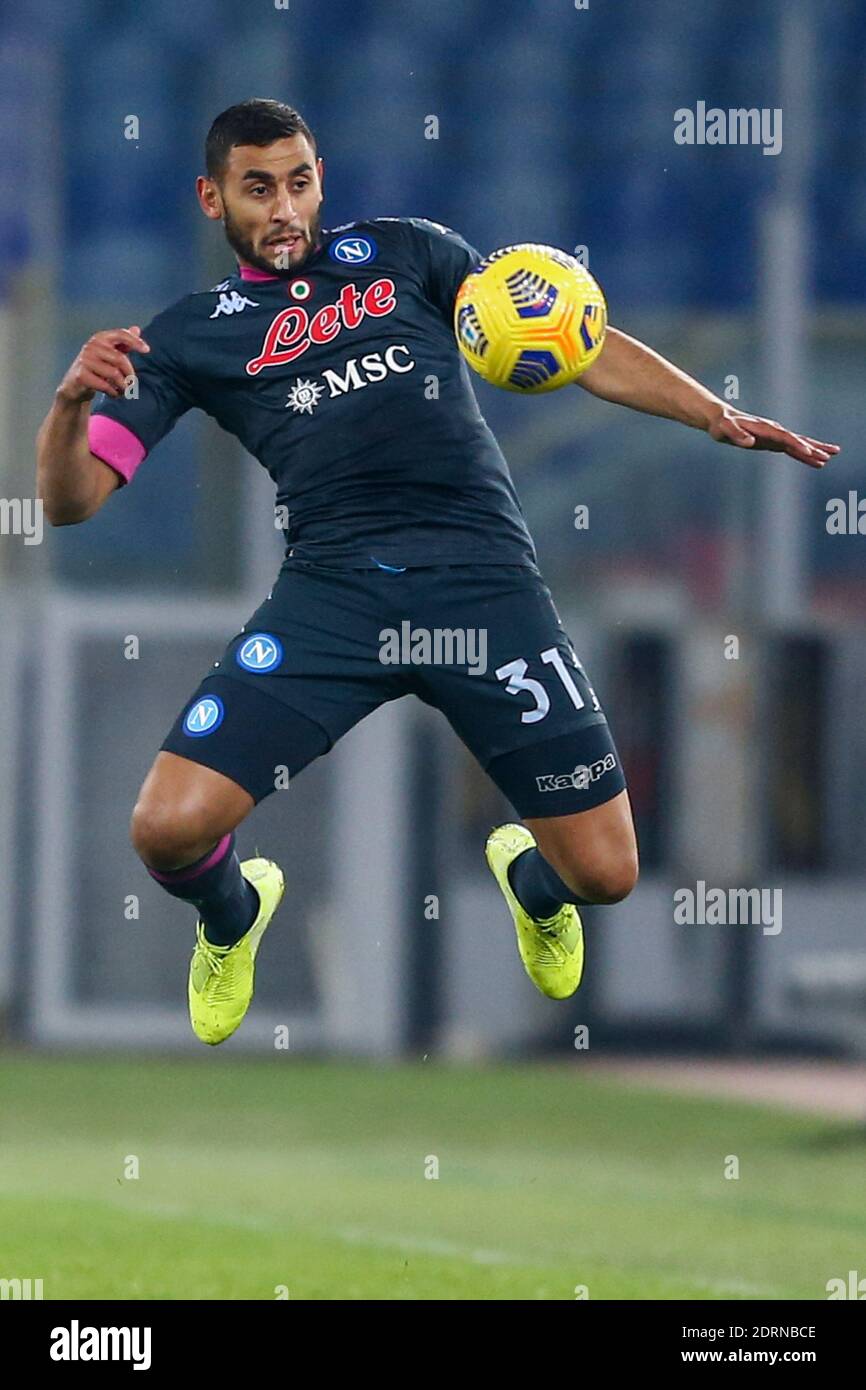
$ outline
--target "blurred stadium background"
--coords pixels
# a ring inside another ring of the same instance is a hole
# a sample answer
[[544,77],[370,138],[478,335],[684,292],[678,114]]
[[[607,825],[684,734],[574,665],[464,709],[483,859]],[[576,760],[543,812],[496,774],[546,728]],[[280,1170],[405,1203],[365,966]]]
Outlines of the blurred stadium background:
[[[436,714],[406,701],[378,713],[241,827],[238,849],[276,857],[290,881],[281,924],[264,946],[255,1005],[241,1033],[204,1057],[186,1020],[185,980],[192,920],[146,877],[127,839],[128,814],[161,739],[207,666],[268,590],[281,560],[268,476],[208,419],[188,415],[120,494],[86,525],[47,531],[40,546],[3,534],[0,552],[0,989],[6,1234],[0,1275],[57,1270],[62,1289],[89,1296],[182,1297],[164,1267],[111,1274],[119,1238],[141,1250],[197,1218],[197,1173],[228,1182],[208,1150],[214,1126],[228,1125],[233,1210],[253,1200],[236,1169],[249,1161],[260,1198],[283,1190],[291,1162],[331,1176],[351,1234],[309,1260],[308,1297],[569,1296],[587,1268],[607,1297],[823,1296],[824,1279],[850,1269],[863,1211],[842,1209],[855,1156],[846,1143],[866,1109],[866,947],[863,940],[866,752],[863,534],[829,534],[827,501],[865,490],[862,369],[866,337],[866,10],[858,3],[624,0],[579,11],[573,1],[333,0],[120,4],[99,0],[21,0],[0,16],[0,485],[6,499],[33,498],[35,434],[64,368],[96,328],[147,321],[170,301],[225,277],[233,259],[192,196],[206,129],[217,111],[249,96],[277,96],[302,110],[325,158],[325,226],[370,216],[424,215],[454,227],[483,252],[521,239],[585,249],[617,326],[647,341],[722,395],[845,449],[820,475],[773,456],[720,449],[700,434],[568,392],[521,401],[476,383],[482,409],[503,445],[556,602],[605,705],[626,764],[642,845],[643,879],[625,904],[587,912],[589,977],[572,1002],[551,1006],[527,982],[481,850],[489,827],[512,814]],[[827,1090],[828,1066],[850,1077],[845,1103],[824,1120],[772,1119],[680,1097],[645,1101],[638,1073],[614,1065],[632,1054],[666,1056],[669,1077],[697,1074],[689,1058],[746,1058],[756,1095],[781,1059],[798,1062],[785,1099]],[[708,1168],[762,1124],[765,1186],[728,1250],[705,1239],[725,1203],[700,1202]],[[783,151],[675,144],[674,110],[706,106],[783,109]],[[783,929],[676,924],[673,893],[697,885],[782,890]],[[561,1235],[558,1268],[542,1233],[562,1229],[561,1212],[539,1213],[524,1181],[544,1161],[566,1182],[578,1153],[597,1225]],[[99,1206],[137,1135],[137,1114],[151,1152],[166,1154],[165,1190],[143,1216]],[[395,1172],[436,1150],[439,1125],[460,1155],[459,1203],[418,1214],[418,1180],[394,1194]],[[205,1297],[259,1297],[257,1277],[184,1271]],[[241,1243],[304,1219],[277,1202],[232,1231]],[[630,1141],[657,1125],[656,1148],[633,1173],[616,1169]],[[295,1170],[310,1222],[332,1209]],[[807,1194],[826,1243],[793,1218]],[[527,1200],[519,1240],[504,1211]],[[604,1232],[618,1231],[619,1273]],[[77,1246],[76,1209],[92,1236]]]

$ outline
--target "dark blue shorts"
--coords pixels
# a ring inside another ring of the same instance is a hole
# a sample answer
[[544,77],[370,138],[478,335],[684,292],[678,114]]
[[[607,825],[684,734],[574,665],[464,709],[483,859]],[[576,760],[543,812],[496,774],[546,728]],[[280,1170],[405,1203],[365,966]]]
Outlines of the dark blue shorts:
[[243,786],[257,803],[332,747],[341,736],[381,704],[411,693],[442,712],[474,756],[522,817],[558,816],[588,809],[615,797],[626,784],[605,716],[561,624],[547,585],[534,570],[518,565],[441,566],[400,571],[331,569],[292,557],[286,560],[271,593],[227,647],[180,714],[161,748],[217,770]]

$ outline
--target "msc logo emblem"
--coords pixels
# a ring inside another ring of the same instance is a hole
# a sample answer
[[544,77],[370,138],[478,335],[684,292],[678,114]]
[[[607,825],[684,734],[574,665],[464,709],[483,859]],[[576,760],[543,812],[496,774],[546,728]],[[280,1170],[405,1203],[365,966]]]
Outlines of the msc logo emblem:
[[222,723],[225,711],[222,701],[216,695],[201,698],[195,702],[186,715],[183,725],[183,730],[188,736],[197,737],[211,733]]
[[328,249],[330,257],[335,261],[353,266],[365,264],[375,259],[377,252],[377,245],[369,237],[345,235],[331,243]]
[[236,659],[239,665],[246,670],[256,673],[264,673],[270,671],[282,661],[283,649],[278,639],[266,633],[259,632],[248,637],[237,650]]
[[298,413],[312,415],[325,389],[318,385],[315,381],[297,378],[294,384],[288,393],[285,409],[291,407],[294,413]]

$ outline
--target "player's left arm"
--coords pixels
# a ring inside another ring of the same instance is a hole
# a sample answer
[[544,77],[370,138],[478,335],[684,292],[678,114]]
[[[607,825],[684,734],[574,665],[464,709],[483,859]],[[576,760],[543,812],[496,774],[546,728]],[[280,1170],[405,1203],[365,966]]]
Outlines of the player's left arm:
[[715,441],[739,447],[780,452],[815,468],[820,468],[839,451],[839,445],[824,442],[790,431],[777,422],[744,412],[721,400],[708,389],[643,343],[609,326],[604,346],[598,358],[576,383],[595,396],[643,412],[675,420],[708,433]]

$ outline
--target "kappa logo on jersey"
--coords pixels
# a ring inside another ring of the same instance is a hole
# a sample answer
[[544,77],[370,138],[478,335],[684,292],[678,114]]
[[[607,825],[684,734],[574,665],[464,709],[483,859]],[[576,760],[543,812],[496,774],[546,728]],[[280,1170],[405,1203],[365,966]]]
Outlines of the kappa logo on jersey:
[[260,354],[247,362],[245,371],[253,377],[267,367],[281,366],[293,362],[307,351],[312,344],[321,345],[331,342],[345,329],[355,330],[367,316],[381,318],[393,312],[397,304],[395,281],[384,276],[369,284],[362,294],[352,281],[344,285],[336,302],[322,306],[313,316],[301,305],[293,305],[279,312],[272,321],[266,333]]
[[257,632],[248,637],[237,650],[236,658],[239,665],[250,672],[263,673],[270,671],[281,662],[283,654],[282,646],[278,639],[271,635],[263,632]]
[[605,757],[594,762],[590,765],[577,765],[571,773],[544,775],[536,777],[538,789],[542,791],[564,790],[569,788],[586,789],[590,783],[616,767],[616,759],[612,753],[608,753]]
[[213,312],[209,317],[213,320],[221,314],[229,315],[242,312],[247,307],[258,307],[258,303],[240,294],[237,290],[233,290],[231,294],[221,293],[219,300]]
[[335,261],[343,264],[354,265],[362,265],[374,260],[378,252],[376,244],[371,238],[364,236],[351,236],[347,235],[339,238],[328,246],[329,256]]
[[211,733],[222,723],[225,712],[222,701],[216,695],[201,698],[195,702],[186,715],[183,725],[184,732],[190,736],[197,737]]

